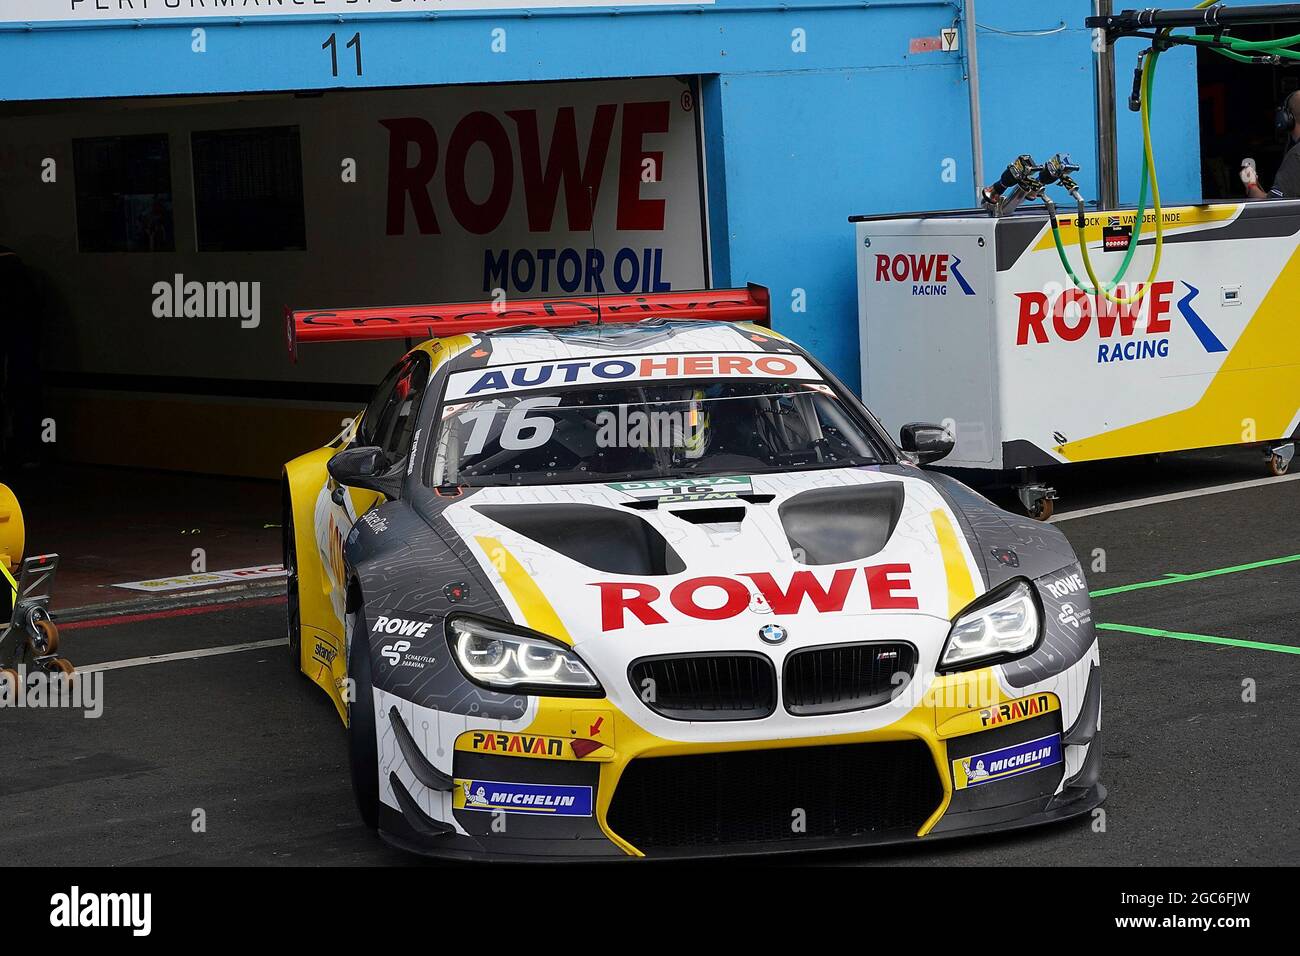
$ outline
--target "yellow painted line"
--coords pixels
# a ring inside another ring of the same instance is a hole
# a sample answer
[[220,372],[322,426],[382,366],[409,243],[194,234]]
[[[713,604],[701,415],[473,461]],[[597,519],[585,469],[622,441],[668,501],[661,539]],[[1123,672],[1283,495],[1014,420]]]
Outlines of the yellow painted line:
[[957,534],[948,515],[942,509],[936,509],[930,512],[936,531],[948,584],[949,602],[948,617],[953,618],[976,597],[975,585],[968,565],[962,551]]
[[499,575],[520,609],[528,626],[536,631],[572,644],[572,640],[555,610],[530,575],[508,549],[497,539],[485,536],[475,536],[475,540]]

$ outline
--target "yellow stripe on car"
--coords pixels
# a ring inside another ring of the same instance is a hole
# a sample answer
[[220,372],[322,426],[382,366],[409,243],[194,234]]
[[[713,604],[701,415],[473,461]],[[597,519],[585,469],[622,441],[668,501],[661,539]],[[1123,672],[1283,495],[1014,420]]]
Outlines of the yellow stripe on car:
[[536,583],[514,555],[496,538],[484,536],[475,536],[475,540],[484,553],[515,601],[528,627],[546,635],[571,644],[573,641],[555,610]]
[[976,597],[975,583],[955,529],[947,513],[940,509],[934,509],[931,514],[941,553],[948,584],[948,617],[953,618]]

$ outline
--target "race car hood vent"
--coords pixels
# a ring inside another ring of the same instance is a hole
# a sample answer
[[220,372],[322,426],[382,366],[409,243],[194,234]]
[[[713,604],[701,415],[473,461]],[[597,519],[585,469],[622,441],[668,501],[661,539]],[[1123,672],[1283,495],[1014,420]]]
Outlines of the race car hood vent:
[[684,561],[655,528],[635,514],[611,508],[578,503],[556,503],[541,505],[488,505],[474,506],[477,512],[519,534],[590,568],[609,573],[636,575],[667,575],[680,573],[686,569]]
[[744,520],[746,512],[744,507],[712,507],[669,511],[673,516],[689,523],[700,525],[717,524],[740,524]]
[[779,514],[789,544],[797,560],[804,565],[836,564],[864,559],[881,551],[893,533],[901,513],[905,497],[904,486],[899,482],[816,489],[795,495],[780,505]]

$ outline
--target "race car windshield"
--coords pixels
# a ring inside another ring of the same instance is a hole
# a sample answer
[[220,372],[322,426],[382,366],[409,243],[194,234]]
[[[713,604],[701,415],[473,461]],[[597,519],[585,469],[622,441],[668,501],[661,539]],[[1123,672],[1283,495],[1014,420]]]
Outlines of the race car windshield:
[[576,387],[553,393],[531,392],[443,404],[438,441],[429,478],[431,485],[531,485],[758,473],[877,464],[881,458],[866,426],[840,402],[829,385],[808,382],[687,380],[664,384]]

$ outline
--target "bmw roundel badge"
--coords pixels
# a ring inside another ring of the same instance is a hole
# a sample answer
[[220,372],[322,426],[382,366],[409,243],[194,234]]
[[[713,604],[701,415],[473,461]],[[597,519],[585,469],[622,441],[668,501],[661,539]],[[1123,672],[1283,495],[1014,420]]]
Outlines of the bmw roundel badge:
[[760,628],[758,634],[759,638],[764,642],[770,644],[779,644],[785,641],[788,636],[788,632],[784,627],[774,624],[767,624]]

